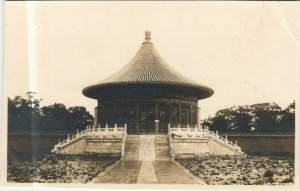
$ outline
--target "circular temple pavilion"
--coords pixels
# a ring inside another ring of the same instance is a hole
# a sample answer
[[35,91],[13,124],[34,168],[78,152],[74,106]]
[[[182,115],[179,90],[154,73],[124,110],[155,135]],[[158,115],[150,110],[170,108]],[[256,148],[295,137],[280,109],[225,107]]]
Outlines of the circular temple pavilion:
[[98,105],[95,109],[95,125],[100,124],[101,128],[107,124],[110,126],[127,124],[127,130],[129,134],[161,133],[165,134],[168,130],[168,124],[174,126],[179,124],[184,125],[192,125],[199,124],[199,109],[197,104],[198,100],[208,98],[214,93],[212,89],[206,86],[197,83],[185,77],[176,71],[161,58],[155,48],[151,40],[151,31],[145,31],[145,40],[134,58],[120,70],[109,77],[92,86],[86,87],[83,91],[83,95],[98,100]]

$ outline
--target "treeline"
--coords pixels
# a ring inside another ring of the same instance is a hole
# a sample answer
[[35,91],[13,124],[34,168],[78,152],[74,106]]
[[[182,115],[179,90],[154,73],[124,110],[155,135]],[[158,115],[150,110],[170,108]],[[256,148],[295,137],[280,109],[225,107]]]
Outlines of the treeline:
[[16,96],[12,99],[8,97],[8,132],[37,131],[75,131],[76,129],[83,130],[88,125],[93,124],[93,116],[87,111],[85,107],[80,106],[76,106],[67,108],[64,104],[59,103],[55,103],[52,105],[41,107],[40,104],[42,100],[34,97],[36,93],[32,92],[26,92],[26,99],[21,96]]
[[207,126],[212,130],[217,130],[220,132],[286,132],[295,133],[295,101],[293,101],[287,108],[283,109],[275,103],[265,103],[249,105],[241,106],[234,106],[230,108],[224,109],[217,111],[214,117],[210,117],[207,119],[203,120],[202,125]]

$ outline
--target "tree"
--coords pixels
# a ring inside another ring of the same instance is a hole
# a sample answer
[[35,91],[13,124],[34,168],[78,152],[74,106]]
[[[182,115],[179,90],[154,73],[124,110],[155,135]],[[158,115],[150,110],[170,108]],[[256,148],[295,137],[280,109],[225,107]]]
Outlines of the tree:
[[12,99],[8,98],[8,132],[17,131],[54,131],[76,131],[76,129],[84,129],[88,125],[93,124],[93,116],[89,114],[85,107],[78,106],[67,108],[64,104],[60,103],[54,103],[53,105],[47,106],[40,108],[40,104],[42,100],[36,98],[36,93],[32,92],[26,92],[26,99],[21,96],[16,96]]
[[251,131],[252,124],[251,123],[252,118],[251,113],[251,111],[248,106],[240,106],[236,108],[235,107],[234,117],[234,122],[236,131],[244,132],[248,132]]
[[294,132],[295,126],[295,100],[283,111],[279,105],[275,103],[263,103],[250,105],[240,106],[235,106],[217,111],[214,117],[210,117],[204,120],[202,124],[204,126],[208,126],[212,130],[218,130],[221,132],[266,132],[285,131]]
[[293,100],[293,101],[283,112],[283,114],[281,122],[282,131],[287,131],[295,133],[295,100]]
[[79,129],[82,130],[88,125],[92,125],[93,123],[93,116],[88,112],[87,112],[85,107],[77,106],[73,107],[70,107],[68,110],[68,111],[70,114],[70,119],[72,122],[73,128]]
[[41,108],[42,118],[42,124],[43,129],[48,130],[68,130],[70,127],[71,129],[70,118],[69,120],[70,116],[69,113],[65,105],[60,103],[56,103],[54,104],[49,106],[45,106]]
[[251,109],[254,114],[255,119],[255,123],[254,125],[255,131],[267,132],[270,131],[279,131],[280,129],[280,122],[282,118],[282,112],[280,106],[279,106],[275,103],[263,103],[261,104],[255,104],[250,106]]
[[22,98],[21,96],[17,96],[13,99],[8,98],[8,129],[9,131],[14,130],[34,130],[39,126],[40,118],[39,112],[39,107],[41,100],[34,97],[36,93],[32,92],[27,92],[26,95],[27,95],[27,99]]

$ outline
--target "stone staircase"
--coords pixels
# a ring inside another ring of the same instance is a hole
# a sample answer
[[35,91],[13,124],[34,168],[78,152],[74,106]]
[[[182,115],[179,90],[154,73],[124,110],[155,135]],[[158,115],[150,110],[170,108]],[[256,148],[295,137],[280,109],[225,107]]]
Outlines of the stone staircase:
[[156,156],[155,149],[156,151],[155,144],[156,136],[154,135],[140,135],[139,155],[139,160],[142,161],[154,161]]
[[176,127],[171,128],[169,124],[169,139],[172,156],[173,157],[188,156],[208,154],[211,155],[235,155],[244,156],[246,155],[237,144],[237,142],[234,143],[228,140],[226,135],[225,138],[218,135],[218,131],[214,132],[210,131],[208,127],[202,128],[203,127],[198,128],[197,126],[193,127],[179,125]]
[[170,150],[169,139],[167,135],[128,135],[127,138],[125,146],[125,151],[124,155],[123,160],[138,160],[145,161],[164,160],[169,160],[171,159]]
[[156,160],[170,160],[171,158],[170,152],[170,148],[169,139],[167,135],[156,135],[155,143],[156,147],[155,154],[156,152]]
[[123,160],[139,160],[139,150],[140,140],[140,136],[138,135],[128,135],[126,140],[125,147],[125,151],[124,155]]
[[[109,128],[107,124],[105,128],[87,126],[86,130],[78,131],[77,129],[77,133],[73,135],[68,135],[67,139],[58,142],[51,151],[52,153],[59,154],[73,154],[96,153],[119,154],[123,155],[124,151],[124,147],[123,146],[125,142],[127,135],[127,126],[126,124],[122,127],[117,127],[117,125]],[[107,145],[111,145],[108,148]]]

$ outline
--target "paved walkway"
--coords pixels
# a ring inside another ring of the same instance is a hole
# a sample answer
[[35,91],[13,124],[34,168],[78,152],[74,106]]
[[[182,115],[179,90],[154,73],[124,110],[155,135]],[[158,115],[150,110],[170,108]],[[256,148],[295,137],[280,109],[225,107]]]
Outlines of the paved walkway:
[[140,161],[117,161],[115,164],[107,169],[92,180],[92,183],[105,183],[124,184],[129,184],[129,183],[133,184],[137,182],[138,176],[140,171],[141,163]]
[[175,161],[170,160],[160,161],[119,161],[107,169],[92,180],[92,183],[103,183],[126,184],[130,183],[133,184],[194,184],[205,184],[204,181],[194,176],[187,170]]
[[140,171],[138,177],[137,184],[145,184],[158,183],[158,179],[156,175],[154,167],[152,161],[142,161],[142,163]]

